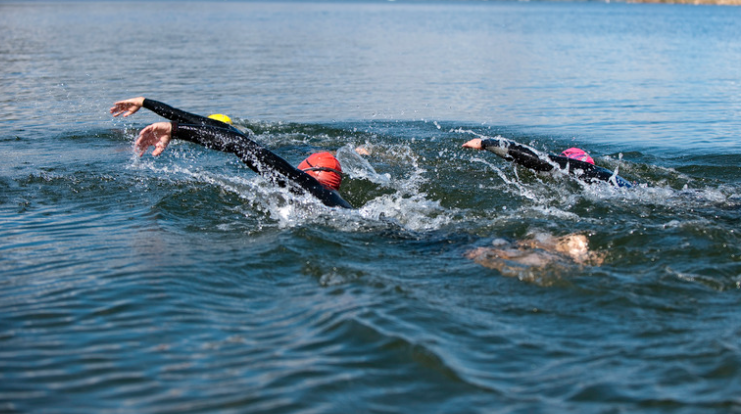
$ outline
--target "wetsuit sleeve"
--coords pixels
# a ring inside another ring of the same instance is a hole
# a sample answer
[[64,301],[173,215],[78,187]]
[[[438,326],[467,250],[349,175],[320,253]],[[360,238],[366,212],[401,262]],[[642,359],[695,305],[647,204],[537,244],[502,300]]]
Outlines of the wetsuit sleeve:
[[603,181],[619,187],[632,187],[631,183],[609,170],[590,163],[561,156],[540,154],[527,146],[505,139],[495,138],[482,140],[482,147],[498,155],[503,158],[514,162],[525,167],[536,171],[549,172],[556,168],[566,170],[577,178],[588,183],[599,181]]
[[[525,167],[533,170],[546,172],[550,171],[555,167],[552,163],[538,155],[535,151],[525,146],[512,141],[497,139],[486,139],[482,140],[482,148],[493,152],[508,160],[512,161]],[[500,149],[506,150],[502,156]]]
[[222,128],[231,128],[230,125],[217,120],[184,111],[170,106],[161,102],[145,98],[143,103],[143,107],[169,120],[180,123],[187,124],[212,126]]
[[251,169],[269,180],[285,188],[290,182],[319,199],[327,206],[334,207],[353,208],[337,192],[324,187],[314,178],[293,166],[282,158],[253,141],[243,134],[229,129],[198,125],[184,124],[173,122],[172,137],[199,144],[207,148],[235,154]]

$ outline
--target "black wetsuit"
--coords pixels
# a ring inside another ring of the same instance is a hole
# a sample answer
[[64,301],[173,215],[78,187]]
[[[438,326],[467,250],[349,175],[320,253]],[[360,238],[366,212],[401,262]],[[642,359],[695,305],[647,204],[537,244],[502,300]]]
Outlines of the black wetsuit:
[[324,204],[330,207],[353,208],[350,204],[340,196],[338,192],[324,187],[318,181],[308,174],[294,167],[282,158],[253,141],[246,135],[230,125],[217,120],[186,112],[157,101],[145,99],[142,106],[172,121],[172,138],[179,139],[200,144],[207,148],[236,154],[249,168],[271,181],[283,187],[302,190],[311,194],[320,200]]
[[498,155],[503,158],[521,165],[532,170],[546,172],[552,171],[557,166],[563,169],[567,169],[570,174],[583,181],[590,183],[596,180],[606,182],[619,187],[632,187],[631,183],[608,169],[586,162],[566,157],[549,154],[545,156],[539,154],[534,150],[524,145],[502,138],[482,139],[482,147]]
[[191,113],[175,108],[161,102],[145,98],[143,102],[143,107],[169,120],[179,123],[206,126],[211,126],[230,129],[236,132],[242,133],[231,125],[214,119]]

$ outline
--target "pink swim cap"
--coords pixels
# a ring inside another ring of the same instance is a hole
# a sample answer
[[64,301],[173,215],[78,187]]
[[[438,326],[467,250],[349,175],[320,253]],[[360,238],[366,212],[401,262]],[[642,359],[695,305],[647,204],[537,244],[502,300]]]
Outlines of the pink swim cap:
[[592,164],[594,164],[594,160],[584,151],[578,148],[570,148],[562,152],[562,155],[569,158],[574,159]]

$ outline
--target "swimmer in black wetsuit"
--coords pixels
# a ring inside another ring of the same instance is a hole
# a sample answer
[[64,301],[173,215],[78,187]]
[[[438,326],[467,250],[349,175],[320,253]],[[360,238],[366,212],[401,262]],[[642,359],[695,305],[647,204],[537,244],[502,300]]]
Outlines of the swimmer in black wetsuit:
[[159,122],[148,126],[141,131],[135,143],[141,157],[149,146],[155,146],[152,156],[158,156],[165,150],[172,138],[184,140],[202,145],[207,148],[235,154],[252,170],[280,186],[310,193],[324,204],[330,207],[353,208],[350,204],[339,195],[338,191],[341,183],[342,173],[339,161],[328,152],[312,154],[296,168],[280,157],[251,140],[249,136],[226,123],[218,120],[189,113],[154,100],[140,97],[116,102],[110,111],[113,116],[123,115],[125,117],[133,114],[143,107],[151,110],[159,115],[171,120],[173,122]]
[[630,182],[607,169],[594,165],[594,161],[583,150],[576,148],[571,148],[565,151],[561,155],[541,154],[529,147],[503,138],[496,138],[480,139],[476,138],[463,144],[463,147],[481,150],[488,150],[507,160],[512,161],[525,167],[537,171],[547,172],[558,168],[566,170],[577,178],[588,183],[602,181],[618,187],[633,187]]

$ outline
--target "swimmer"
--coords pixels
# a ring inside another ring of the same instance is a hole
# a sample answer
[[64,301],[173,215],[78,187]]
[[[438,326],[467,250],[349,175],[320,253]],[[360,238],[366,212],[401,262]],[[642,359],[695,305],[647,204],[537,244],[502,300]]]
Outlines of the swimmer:
[[481,139],[477,138],[464,143],[462,147],[480,150],[487,150],[505,159],[516,163],[532,170],[546,172],[559,168],[568,172],[584,182],[591,183],[597,181],[603,181],[618,187],[633,187],[630,182],[609,170],[595,165],[593,159],[585,152],[578,148],[569,148],[560,155],[542,154],[530,147],[502,138],[495,138]]
[[230,124],[230,119],[224,115],[207,117],[186,112],[154,100],[139,97],[116,102],[109,112],[115,117],[121,115],[125,117],[132,115],[144,107],[171,121],[154,123],[142,129],[134,145],[142,157],[150,146],[154,146],[152,156],[158,156],[165,150],[172,139],[178,139],[199,144],[207,148],[235,154],[251,169],[275,184],[311,194],[327,206],[332,207],[353,208],[338,192],[342,179],[342,169],[339,161],[329,152],[313,153],[296,167],[291,166],[287,161],[250,139],[248,133],[243,133]]
[[580,234],[571,234],[560,237],[538,233],[519,241],[512,243],[502,239],[493,240],[492,247],[479,247],[466,253],[465,257],[485,267],[499,270],[504,276],[515,276],[524,271],[543,270],[548,267],[557,266],[564,267],[570,264],[600,266],[604,260],[604,254],[589,250],[587,237]]

